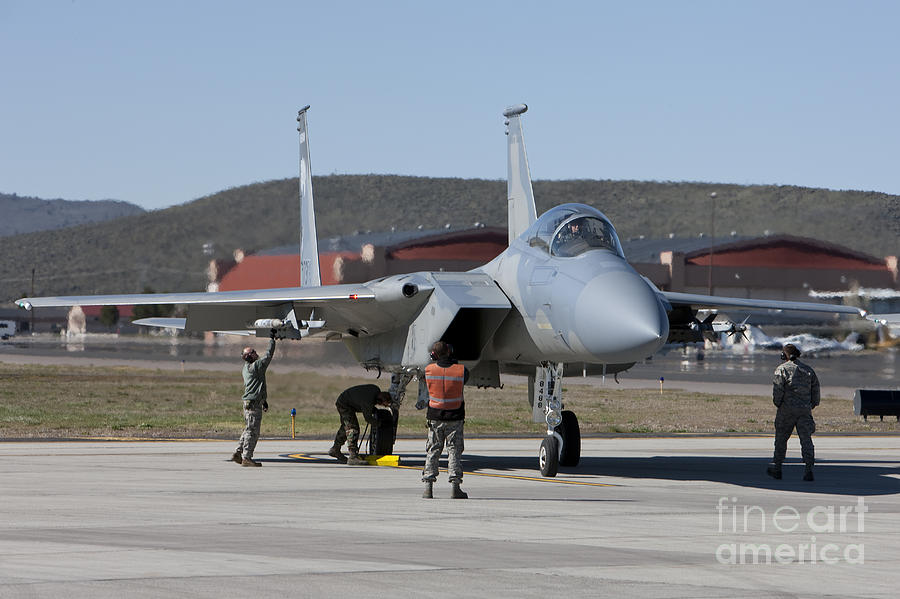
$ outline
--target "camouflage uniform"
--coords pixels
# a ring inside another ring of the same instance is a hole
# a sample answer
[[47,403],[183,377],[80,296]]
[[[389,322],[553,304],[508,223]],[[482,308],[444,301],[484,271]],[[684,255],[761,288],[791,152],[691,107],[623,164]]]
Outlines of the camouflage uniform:
[[358,454],[358,441],[360,434],[360,426],[356,413],[360,412],[368,423],[372,424],[376,422],[375,412],[378,395],[382,391],[377,385],[369,384],[355,386],[347,389],[338,396],[335,404],[341,420],[341,424],[335,436],[334,446],[339,448],[346,442],[351,456]]
[[264,405],[267,400],[266,371],[274,353],[275,343],[274,338],[270,340],[267,354],[251,363],[245,363],[242,369],[242,373],[245,389],[242,397],[244,418],[246,424],[235,452],[245,459],[252,459],[253,454],[259,438]]
[[[430,398],[427,413],[427,421],[428,435],[426,445],[426,457],[422,480],[426,483],[434,483],[437,477],[440,457],[446,443],[448,455],[448,462],[449,482],[458,484],[462,483],[463,473],[461,462],[461,457],[464,450],[464,434],[465,402],[463,398],[458,408],[444,409],[437,407]],[[437,359],[437,365],[444,369],[458,363],[448,358]],[[468,369],[463,368],[463,382],[468,379],[469,373]],[[426,370],[426,383],[428,379],[428,370]]]
[[448,454],[448,462],[449,482],[462,483],[463,473],[461,462],[461,457],[464,450],[464,420],[445,421],[428,419],[427,423],[428,431],[426,450],[427,455],[423,472],[423,482],[435,482],[438,475],[439,459],[446,443]]
[[773,384],[773,402],[777,409],[775,421],[774,463],[779,469],[785,458],[788,440],[795,427],[800,440],[803,462],[811,468],[814,463],[814,447],[811,436],[815,431],[815,423],[812,416],[812,409],[820,404],[820,388],[818,379],[813,369],[807,365],[797,360],[783,362],[775,369]]

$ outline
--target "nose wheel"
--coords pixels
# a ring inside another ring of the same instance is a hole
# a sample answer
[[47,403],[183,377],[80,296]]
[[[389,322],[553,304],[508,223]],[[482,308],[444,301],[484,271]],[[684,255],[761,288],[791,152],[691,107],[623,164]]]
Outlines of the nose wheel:
[[573,467],[578,465],[580,460],[581,444],[580,430],[578,420],[574,412],[567,410],[561,412],[562,420],[555,430],[563,440],[559,460],[560,465],[568,467]]
[[559,464],[559,445],[556,436],[548,436],[543,439],[539,452],[539,465],[542,476],[547,477],[555,477],[557,473]]

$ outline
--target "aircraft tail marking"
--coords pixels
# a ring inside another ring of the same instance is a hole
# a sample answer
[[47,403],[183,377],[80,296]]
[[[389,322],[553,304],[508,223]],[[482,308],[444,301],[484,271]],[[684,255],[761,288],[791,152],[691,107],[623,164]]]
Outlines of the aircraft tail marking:
[[308,105],[299,111],[297,119],[299,136],[299,182],[301,235],[300,244],[300,287],[312,287],[321,286],[315,217],[311,173],[309,144],[306,112],[310,107]]
[[528,164],[520,116],[528,110],[525,104],[508,107],[503,113],[506,118],[508,145],[508,216],[509,240],[510,244],[524,232],[536,219],[536,210],[530,172]]

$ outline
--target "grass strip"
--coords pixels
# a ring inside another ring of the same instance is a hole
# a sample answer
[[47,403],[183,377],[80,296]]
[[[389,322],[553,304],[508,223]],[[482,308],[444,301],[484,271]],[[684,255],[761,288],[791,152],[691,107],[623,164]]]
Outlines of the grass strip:
[[[91,367],[0,364],[0,438],[111,437],[178,438],[237,438],[243,426],[241,402],[242,383],[238,364],[233,372],[150,370],[127,367]],[[710,433],[719,432],[772,433],[775,410],[768,396],[721,395],[674,390],[624,390],[566,381],[565,404],[578,415],[582,433]],[[340,423],[333,403],[339,393],[348,386],[373,382],[373,377],[344,377],[280,371],[273,364],[268,373],[269,410],[262,422],[263,437],[289,437],[291,432],[290,409],[297,408],[296,436],[307,438],[331,438]],[[532,423],[526,385],[507,385],[502,389],[466,389],[466,436],[513,435],[542,435],[541,425]],[[866,422],[852,413],[852,401],[827,397],[815,412],[818,432],[900,432],[894,419]],[[398,436],[425,436],[425,413],[413,408],[416,384],[411,382],[409,398],[401,408]],[[386,389],[389,381],[384,377],[374,382]]]

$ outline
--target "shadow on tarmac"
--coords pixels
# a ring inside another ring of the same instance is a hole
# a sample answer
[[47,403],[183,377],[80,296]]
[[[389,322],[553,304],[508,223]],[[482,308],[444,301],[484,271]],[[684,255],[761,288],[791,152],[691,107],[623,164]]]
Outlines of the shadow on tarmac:
[[[725,483],[744,487],[821,494],[852,495],[883,495],[900,493],[899,468],[895,467],[896,461],[884,460],[819,460],[815,469],[816,481],[802,482],[804,467],[800,459],[789,459],[783,464],[783,480],[772,479],[765,473],[768,459],[741,457],[670,456],[640,457],[582,457],[578,466],[572,468],[560,467],[558,476],[567,478],[591,476],[688,481],[692,480]],[[463,455],[464,470],[477,471],[482,469],[499,470],[537,469],[537,457],[500,457]]]
[[[828,494],[854,496],[867,495],[886,495],[900,493],[900,468],[893,466],[898,462],[889,460],[819,460],[815,469],[816,480],[812,482],[801,481],[804,469],[800,459],[788,459],[783,466],[783,480],[775,480],[766,475],[767,459],[742,457],[670,456],[640,457],[589,457],[582,457],[577,467],[560,467],[557,477],[561,479],[583,482],[590,477],[610,477],[683,481],[703,481],[723,483],[744,487],[816,494]],[[496,472],[538,477],[537,457],[486,456],[474,454],[463,454],[463,471],[477,473]],[[330,457],[317,454],[309,454],[310,459],[281,458],[260,461],[307,463],[336,463]],[[423,467],[424,454],[400,454],[402,465],[408,467]],[[442,458],[440,468],[446,469],[446,458]],[[610,481],[590,480],[598,483]]]

